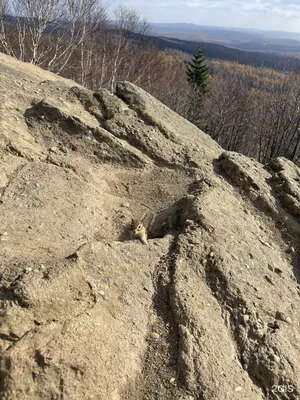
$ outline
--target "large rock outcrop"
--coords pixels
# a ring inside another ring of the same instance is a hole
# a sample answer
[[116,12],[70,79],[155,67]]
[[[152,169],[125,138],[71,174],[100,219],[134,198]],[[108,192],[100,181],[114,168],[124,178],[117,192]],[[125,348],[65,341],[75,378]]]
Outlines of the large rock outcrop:
[[[93,93],[72,82],[0,54],[0,281],[0,344],[1,348],[0,379],[0,396],[2,400],[24,399],[176,399],[180,400],[300,399],[300,268],[299,259],[300,171],[293,163],[281,158],[274,160],[266,167],[242,155],[223,151],[212,139],[139,88],[127,82],[120,83],[114,95],[105,90]],[[148,247],[127,237],[127,225],[133,216],[139,216],[149,209],[171,222],[166,232],[157,227],[157,237],[150,239]]]

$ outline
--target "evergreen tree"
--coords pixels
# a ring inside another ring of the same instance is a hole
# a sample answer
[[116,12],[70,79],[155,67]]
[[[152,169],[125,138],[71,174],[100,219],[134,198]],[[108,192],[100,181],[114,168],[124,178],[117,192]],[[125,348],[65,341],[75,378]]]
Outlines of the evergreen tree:
[[201,47],[202,46],[199,46],[197,51],[194,55],[192,59],[188,64],[186,71],[187,76],[187,80],[196,88],[200,89],[203,93],[205,93],[207,84],[207,78],[209,77],[208,68],[206,64],[206,59],[203,55],[203,51]]

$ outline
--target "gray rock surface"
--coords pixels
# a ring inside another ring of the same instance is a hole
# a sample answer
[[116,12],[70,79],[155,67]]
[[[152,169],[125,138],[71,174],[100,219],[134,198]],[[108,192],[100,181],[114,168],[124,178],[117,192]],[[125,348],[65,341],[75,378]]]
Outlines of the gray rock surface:
[[[0,349],[0,396],[2,400],[27,399],[113,399],[134,400],[159,399],[174,400],[300,399],[300,265],[299,261],[300,169],[282,157],[265,166],[240,154],[224,152],[212,139],[139,88],[127,82],[120,83],[114,96],[105,90],[93,93],[68,80],[0,54]],[[142,216],[148,210],[158,215],[153,236],[147,246],[136,240],[127,240],[128,226],[132,217]]]

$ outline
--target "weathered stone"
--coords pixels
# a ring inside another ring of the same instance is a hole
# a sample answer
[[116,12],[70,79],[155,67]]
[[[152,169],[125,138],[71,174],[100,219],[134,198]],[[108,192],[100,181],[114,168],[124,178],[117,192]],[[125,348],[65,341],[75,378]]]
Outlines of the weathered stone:
[[[128,82],[119,83],[116,95],[103,90],[94,94],[73,82],[0,54],[1,93],[0,150],[1,309],[0,344],[2,350],[0,396],[2,400],[63,398],[67,400],[88,398],[134,400],[142,398],[248,400],[276,399],[271,389],[277,385],[293,388],[293,393],[281,393],[283,400],[300,397],[299,333],[300,311],[298,256],[300,239],[299,210],[300,195],[299,184],[300,171],[292,162],[279,158],[266,167],[240,154],[225,152],[207,135],[160,103],[143,90]],[[147,212],[157,215],[147,246],[129,238],[131,217],[141,217]]]

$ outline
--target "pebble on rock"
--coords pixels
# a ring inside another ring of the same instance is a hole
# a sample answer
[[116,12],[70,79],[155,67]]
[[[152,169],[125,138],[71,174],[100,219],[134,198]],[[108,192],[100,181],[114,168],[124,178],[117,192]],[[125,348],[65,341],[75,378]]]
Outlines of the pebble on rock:
[[247,315],[243,315],[242,318],[243,322],[245,323],[249,321],[250,317],[250,316],[246,314]]
[[280,364],[281,359],[280,358],[278,355],[272,353],[270,356],[270,357],[276,364]]
[[287,250],[287,253],[293,253],[291,254],[295,253],[295,248],[291,246],[291,248],[290,246]]
[[151,336],[150,334],[151,338],[152,338],[156,340],[158,340],[160,336],[157,332],[151,332]]
[[263,338],[265,334],[264,330],[260,329],[258,329],[256,333],[259,338]]
[[277,311],[275,315],[275,318],[278,320],[280,320],[284,322],[290,323],[292,322],[290,317],[284,314],[283,312]]
[[243,390],[244,389],[240,386],[239,386],[235,388],[235,392],[239,392]]

